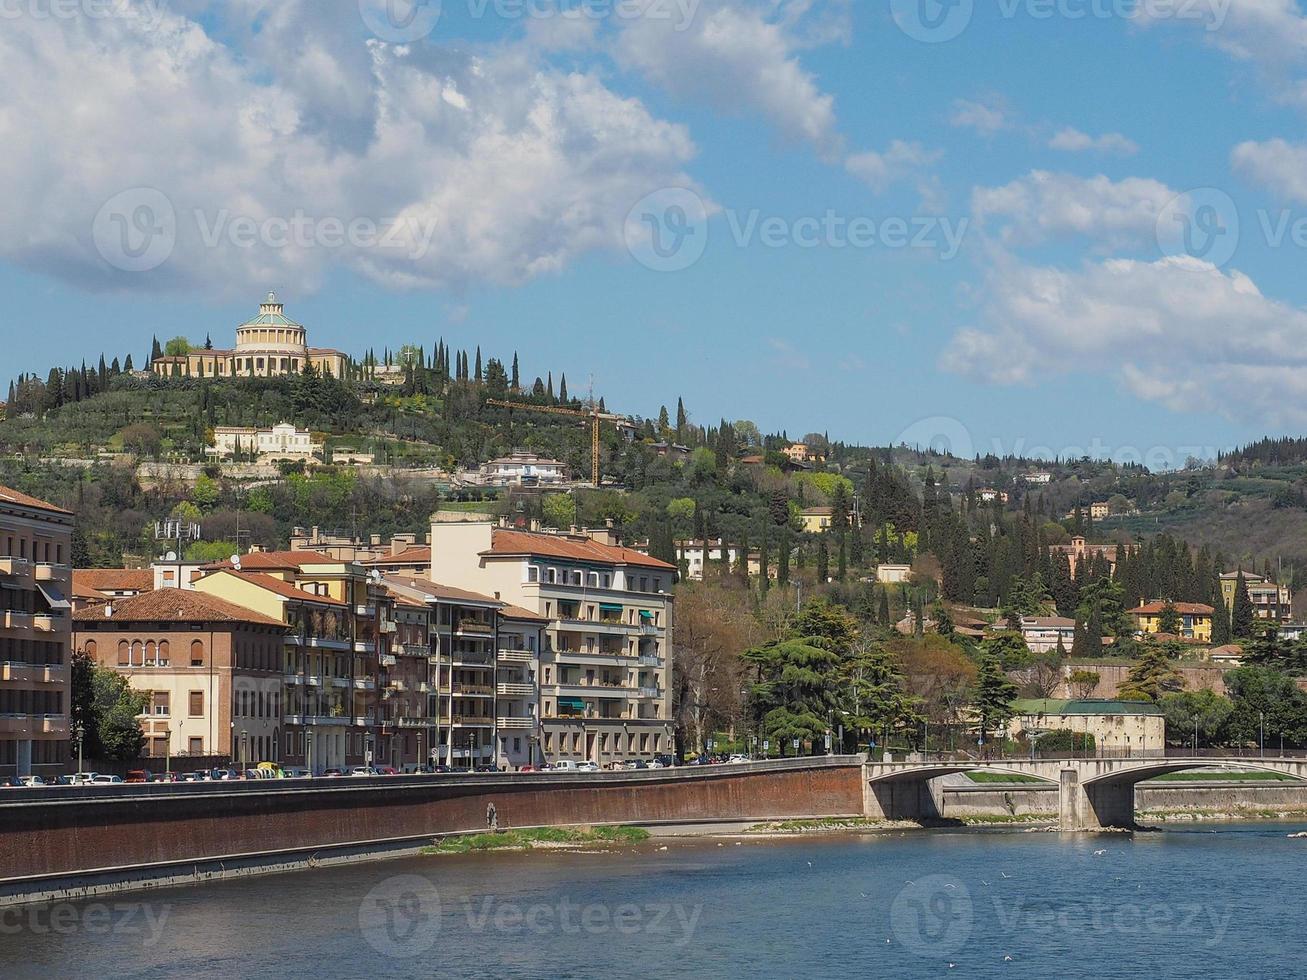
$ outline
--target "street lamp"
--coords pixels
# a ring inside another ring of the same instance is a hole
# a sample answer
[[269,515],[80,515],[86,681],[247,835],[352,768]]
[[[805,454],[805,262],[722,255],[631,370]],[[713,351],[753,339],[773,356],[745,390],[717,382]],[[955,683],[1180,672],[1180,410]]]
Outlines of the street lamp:
[[83,747],[85,732],[84,726],[79,722],[74,729],[74,734],[77,747],[78,759],[78,774],[81,775],[83,771]]
[[1260,756],[1264,758],[1264,739],[1265,735],[1264,724],[1264,711],[1259,711],[1259,750]]
[[240,766],[242,773],[247,764],[247,756],[248,732],[243,729],[241,733],[240,752]]

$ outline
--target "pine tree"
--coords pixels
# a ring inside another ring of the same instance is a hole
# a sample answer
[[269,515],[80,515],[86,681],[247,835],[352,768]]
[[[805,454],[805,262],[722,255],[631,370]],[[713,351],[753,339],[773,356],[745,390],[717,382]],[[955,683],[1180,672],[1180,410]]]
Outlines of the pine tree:
[[1235,639],[1245,640],[1252,638],[1255,615],[1244,575],[1241,568],[1237,577],[1231,619],[1231,633]]
[[561,375],[559,393],[559,403],[566,405],[569,401],[567,391],[566,377],[565,373]]
[[678,397],[677,404],[677,409],[675,439],[678,444],[684,445],[686,440],[686,429],[688,421],[682,398]]
[[829,578],[829,551],[826,534],[823,533],[818,540],[817,559],[817,579],[819,584],[825,585]]
[[511,369],[511,377],[510,381],[511,389],[515,392],[520,389],[520,379],[518,354],[515,350],[513,357]]
[[1013,713],[1012,703],[1017,696],[1017,687],[1005,675],[997,658],[991,655],[985,655],[980,663],[971,706],[979,721],[980,736],[983,742],[987,734],[1006,723]]
[[1214,610],[1212,632],[1212,642],[1214,646],[1223,646],[1232,643],[1231,622],[1229,611],[1218,579],[1213,589],[1212,602]]

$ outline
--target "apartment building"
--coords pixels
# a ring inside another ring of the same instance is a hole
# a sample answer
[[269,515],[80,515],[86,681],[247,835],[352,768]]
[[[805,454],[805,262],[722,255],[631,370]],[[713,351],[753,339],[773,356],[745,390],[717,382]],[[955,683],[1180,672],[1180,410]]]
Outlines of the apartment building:
[[1185,639],[1211,643],[1214,608],[1205,604],[1182,602],[1169,603],[1164,600],[1153,600],[1126,612],[1135,620],[1137,631],[1148,636],[1162,633],[1163,618],[1169,606],[1176,616],[1179,625],[1178,636]]
[[1289,588],[1277,584],[1260,575],[1249,572],[1234,571],[1220,574],[1220,584],[1227,612],[1233,609],[1239,574],[1243,576],[1256,619],[1284,623],[1292,620],[1292,596]]
[[464,588],[473,588],[546,619],[539,677],[541,743],[546,760],[590,760],[602,765],[674,751],[673,725],[670,714],[674,566],[613,542],[610,532],[558,534],[508,530],[487,522],[449,523],[433,523],[431,540],[433,573]]
[[132,688],[148,695],[147,711],[140,718],[147,754],[154,757],[227,755],[238,764],[280,759],[283,707],[282,658],[287,627],[282,621],[211,595],[173,588],[147,592],[79,610],[73,614],[73,645],[101,665],[124,676]]
[[258,552],[212,566],[208,575],[194,583],[195,589],[262,613],[291,627],[284,644],[283,675],[285,712],[280,761],[322,769],[384,761],[392,756],[393,729],[381,730],[382,700],[381,656],[389,656],[395,631],[394,601],[380,584],[380,575],[357,564],[313,552]]
[[68,758],[71,636],[70,604],[66,596],[72,590],[70,559],[73,514],[15,490],[0,485],[0,775],[16,776],[56,774],[62,771]]
[[510,768],[519,768],[526,765],[538,766],[546,761],[540,727],[540,656],[545,644],[545,631],[549,622],[545,617],[521,607],[506,605],[500,609],[496,648],[496,733],[500,763]]

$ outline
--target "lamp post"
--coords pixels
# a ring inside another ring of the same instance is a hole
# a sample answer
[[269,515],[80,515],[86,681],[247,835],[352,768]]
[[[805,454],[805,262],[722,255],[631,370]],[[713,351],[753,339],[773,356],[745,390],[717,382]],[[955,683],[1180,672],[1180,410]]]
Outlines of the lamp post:
[[1264,711],[1259,711],[1259,755],[1264,758],[1265,741],[1264,718]]
[[84,768],[83,763],[83,747],[85,732],[84,726],[79,722],[74,729],[75,740],[77,745],[78,763],[78,771],[79,777],[82,773]]
[[247,755],[248,733],[244,728],[241,733],[240,750],[240,768],[243,773],[247,765]]

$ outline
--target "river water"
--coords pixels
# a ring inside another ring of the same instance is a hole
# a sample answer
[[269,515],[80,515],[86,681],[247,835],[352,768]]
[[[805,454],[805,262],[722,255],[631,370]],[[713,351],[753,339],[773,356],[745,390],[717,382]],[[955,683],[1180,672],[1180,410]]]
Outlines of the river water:
[[1018,831],[937,831],[782,840],[658,842],[619,852],[541,852],[403,859],[45,906],[0,910],[0,979],[73,977],[311,978],[469,977],[504,978],[745,977],[751,978],[960,977],[1286,977],[1307,975],[1307,839],[1288,839],[1304,825],[1202,825],[1139,835],[1066,836]]

